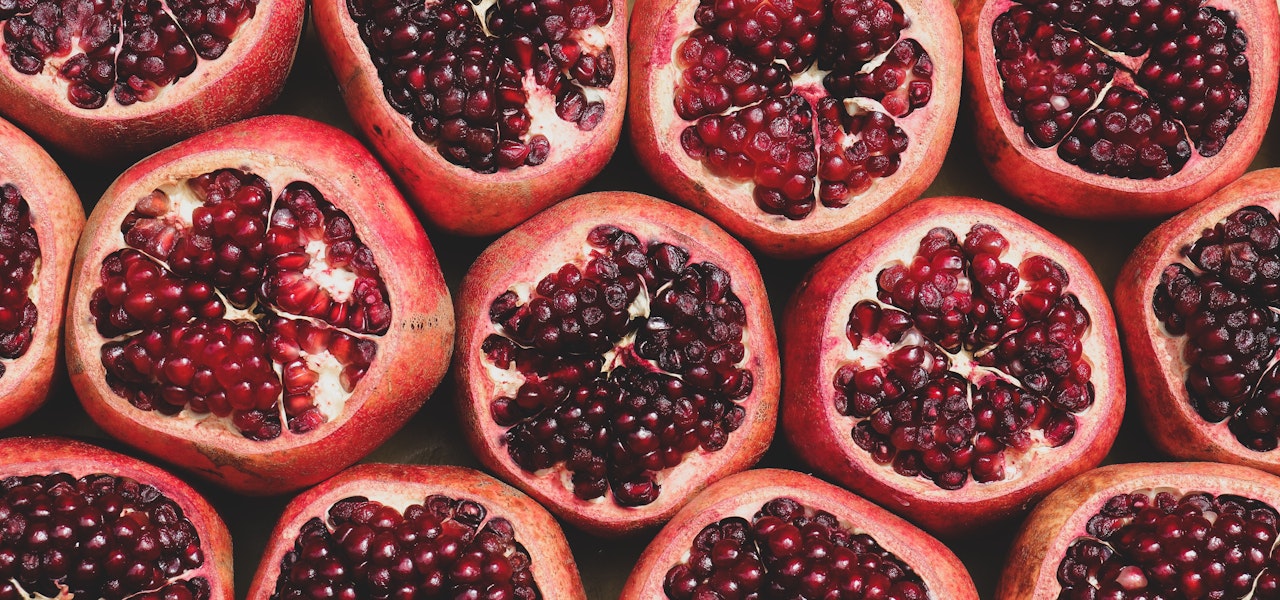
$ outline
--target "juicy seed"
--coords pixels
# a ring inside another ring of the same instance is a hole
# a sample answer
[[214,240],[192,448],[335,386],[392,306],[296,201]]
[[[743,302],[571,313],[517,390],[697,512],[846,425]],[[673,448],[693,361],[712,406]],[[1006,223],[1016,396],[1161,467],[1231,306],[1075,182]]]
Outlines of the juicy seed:
[[922,579],[898,557],[882,548],[870,535],[854,532],[829,513],[808,508],[789,498],[777,498],[769,502],[749,521],[740,517],[729,517],[706,526],[695,537],[687,560],[674,566],[667,572],[664,582],[665,596],[672,600],[690,600],[708,598],[881,598],[899,600],[922,600],[931,597]]
[[205,564],[198,532],[178,504],[154,487],[117,475],[91,474],[78,479],[62,472],[45,475],[8,476],[0,482],[0,598],[75,596],[93,598],[116,598],[209,600],[209,583],[202,577],[190,577],[189,573]]
[[[38,261],[42,255],[37,234],[31,222],[29,207],[16,186],[9,184],[0,185],[0,358],[16,359],[24,355],[32,343],[38,312],[30,293],[38,275]],[[4,364],[0,362],[0,377],[5,373]]]
[[691,263],[687,249],[659,242],[646,243],[616,227],[606,225],[595,228],[586,239],[593,249],[585,265],[569,263],[543,278],[525,303],[510,291],[493,299],[489,314],[496,331],[482,344],[487,359],[498,368],[515,371],[522,383],[491,401],[491,416],[498,425],[509,428],[502,438],[512,459],[528,472],[560,466],[570,472],[573,492],[585,501],[612,493],[613,502],[627,506],[651,504],[661,493],[657,474],[680,463],[688,452],[721,450],[747,415],[740,402],[752,392],[753,374],[742,367],[746,351],[746,309],[733,293],[730,274],[711,262]]
[[422,503],[409,505],[403,512],[360,496],[341,500],[330,508],[327,522],[315,517],[301,527],[293,547],[282,559],[273,600],[336,598],[346,600],[370,598],[481,598],[497,600],[534,600],[542,598],[532,573],[532,558],[516,537],[512,523],[501,517],[487,518],[486,508],[472,501],[432,495]]
[[1091,319],[1074,295],[1068,292],[1069,279],[1063,267],[1041,255],[1029,255],[1017,266],[1001,261],[1009,241],[993,226],[977,224],[962,241],[947,228],[932,229],[922,240],[911,263],[890,265],[878,274],[878,300],[862,300],[852,309],[845,333],[860,360],[840,367],[835,375],[836,410],[855,419],[851,434],[856,445],[903,476],[928,478],[943,489],[959,489],[971,479],[981,483],[1004,480],[1009,460],[1036,445],[1055,447],[1069,442],[1075,434],[1077,414],[1092,405],[1094,396],[1090,365],[1081,353]]

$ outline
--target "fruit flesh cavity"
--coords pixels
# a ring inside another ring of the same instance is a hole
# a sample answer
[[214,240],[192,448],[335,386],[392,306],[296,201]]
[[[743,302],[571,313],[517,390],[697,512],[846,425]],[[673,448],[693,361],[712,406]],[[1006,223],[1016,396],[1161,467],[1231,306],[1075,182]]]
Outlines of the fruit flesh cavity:
[[5,362],[20,358],[30,347],[38,315],[34,294],[34,287],[39,271],[41,253],[37,233],[32,226],[29,208],[19,189],[14,184],[6,183],[0,186],[0,283],[0,344],[0,377],[6,372]]

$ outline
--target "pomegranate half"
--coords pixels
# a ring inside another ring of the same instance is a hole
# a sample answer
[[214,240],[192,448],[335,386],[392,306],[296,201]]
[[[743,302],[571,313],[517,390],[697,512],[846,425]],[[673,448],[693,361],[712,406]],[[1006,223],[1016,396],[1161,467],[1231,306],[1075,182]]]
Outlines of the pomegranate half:
[[1250,468],[1212,463],[1139,463],[1105,466],[1078,476],[1044,499],[1025,521],[1012,549],[997,588],[996,600],[1046,600],[1062,598],[1209,598],[1266,600],[1280,598],[1280,568],[1275,550],[1280,524],[1280,479]]
[[754,259],[740,244],[702,216],[657,199],[629,192],[606,192],[579,196],[552,207],[497,240],[480,255],[463,281],[458,303],[457,378],[464,428],[478,458],[498,475],[535,497],[566,522],[599,535],[620,535],[663,522],[708,483],[754,464],[770,443],[775,426],[779,371],[774,329],[765,290]]
[[305,3],[301,0],[10,0],[0,4],[3,39],[0,43],[0,112],[54,147],[80,159],[123,162],[201,132],[262,112],[281,93],[301,36]]
[[407,598],[586,600],[572,552],[557,522],[545,509],[517,490],[483,473],[454,466],[363,464],[351,468],[293,499],[276,525],[247,596],[249,600]]
[[634,13],[630,136],[642,165],[676,199],[716,221],[755,249],[770,256],[803,257],[827,252],[918,197],[935,178],[950,142],[959,101],[962,63],[959,26],[947,0],[800,0],[796,2],[740,2],[721,0],[638,0]]
[[270,116],[245,121],[200,135],[149,157],[121,175],[94,208],[77,255],[68,312],[68,366],[77,392],[89,415],[114,437],[236,491],[255,494],[281,493],[326,479],[382,443],[417,410],[442,378],[451,354],[453,326],[450,298],[430,243],[410,210],[378,163],[355,139],[334,128],[297,117]]
[[8,122],[0,120],[0,283],[0,379],[0,428],[7,427],[27,417],[44,403],[49,393],[56,365],[60,363],[63,317],[70,269],[77,241],[84,226],[84,210],[75,189],[57,165],[37,143]]
[[0,598],[129,598],[135,600],[232,600],[233,593],[231,537],[211,505],[187,484],[155,466],[85,443],[59,437],[0,439],[0,523],[4,524],[3,540],[0,544]]
[[1114,320],[1104,291],[1086,260],[1065,242],[1008,209],[974,198],[942,197],[918,201],[837,250],[815,266],[797,290],[785,312],[783,328],[785,366],[782,426],[804,463],[931,531],[949,538],[1015,515],[1069,478],[1097,465],[1109,450],[1123,415],[1125,384]]
[[316,24],[351,117],[426,218],[442,230],[461,235],[493,235],[507,230],[554,203],[569,197],[603,169],[618,145],[627,94],[627,5],[609,0],[398,1],[390,0],[318,0],[314,5]]
[[1170,215],[1203,199],[1242,174],[1260,148],[1275,101],[1280,60],[1280,20],[1274,0],[1148,0],[1120,3],[1073,3],[1054,0],[961,0],[958,7],[965,34],[966,89],[975,115],[978,149],[993,177],[1010,194],[1040,210],[1075,218],[1114,219]]
[[1280,208],[1280,168],[1251,172],[1203,202],[1160,225],[1143,240],[1124,265],[1116,287],[1116,307],[1137,386],[1140,412],[1157,449],[1182,459],[1238,463],[1280,474],[1280,428],[1280,372],[1275,365],[1280,346],[1280,318],[1276,313],[1280,275],[1280,228],[1275,215]]
[[707,488],[682,509],[647,547],[624,587],[620,600],[731,598],[882,598],[886,600],[977,600],[978,596],[970,576],[955,555],[942,544],[919,529],[862,498],[810,476],[787,470],[764,469],[746,471],[729,477]]

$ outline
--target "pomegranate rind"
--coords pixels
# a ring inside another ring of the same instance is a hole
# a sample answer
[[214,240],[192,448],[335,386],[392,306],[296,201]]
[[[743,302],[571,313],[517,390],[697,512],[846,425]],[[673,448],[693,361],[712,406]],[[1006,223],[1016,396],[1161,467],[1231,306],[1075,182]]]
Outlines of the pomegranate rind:
[[257,6],[253,17],[241,25],[224,54],[216,60],[200,59],[194,72],[162,90],[156,99],[124,106],[111,99],[100,109],[77,108],[67,100],[66,89],[50,66],[36,76],[19,73],[6,57],[0,61],[0,112],[44,142],[76,158],[88,161],[122,163],[202,132],[265,112],[282,91],[300,42],[305,12],[305,0],[262,0]]
[[1012,547],[997,587],[995,600],[1048,600],[1057,598],[1062,588],[1057,580],[1057,569],[1068,547],[1086,532],[1085,525],[1111,497],[1140,490],[1155,489],[1177,493],[1202,492],[1218,495],[1231,494],[1264,502],[1274,507],[1280,503],[1280,478],[1246,467],[1213,463],[1130,463],[1104,466],[1075,477],[1045,498],[1025,520]]
[[[953,538],[1025,512],[1038,499],[1072,477],[1098,465],[1110,449],[1122,421],[1126,392],[1115,321],[1103,287],[1082,255],[1059,238],[1006,208],[974,198],[940,197],[918,201],[830,254],[811,270],[786,307],[782,327],[784,356],[803,358],[785,363],[782,421],[785,434],[801,459],[812,468],[944,538]],[[1034,456],[1018,456],[1013,449],[1006,450],[1006,479],[981,484],[971,480],[958,490],[944,490],[927,478],[899,476],[890,465],[881,465],[855,444],[850,433],[855,418],[840,414],[835,407],[835,375],[850,344],[846,332],[850,311],[858,301],[876,298],[876,276],[892,260],[910,261],[926,233],[934,227],[947,227],[962,238],[977,222],[992,225],[1010,241],[1002,261],[1017,266],[1025,255],[1040,254],[1061,264],[1072,279],[1064,292],[1076,294],[1092,322],[1083,342],[1083,354],[1092,366],[1095,403],[1075,415],[1078,425],[1075,436],[1064,446],[1050,449],[1033,446]]]
[[[394,109],[385,98],[383,82],[344,0],[317,0],[312,6],[316,27],[350,115],[363,136],[389,168],[417,209],[433,225],[452,234],[475,236],[495,235],[506,231],[548,207],[574,194],[603,169],[613,154],[620,137],[627,95],[627,21],[624,5],[615,5],[611,21],[603,27],[604,40],[612,49],[617,69],[611,85],[596,89],[602,93],[606,114],[593,130],[576,132],[572,140],[551,139],[551,152],[543,164],[485,174],[448,162],[433,145],[424,141],[414,132],[411,120]],[[554,113],[534,117],[559,120]]]
[[713,484],[690,501],[657,535],[644,551],[623,588],[619,600],[644,600],[666,597],[663,587],[665,576],[672,566],[686,560],[694,539],[704,527],[727,517],[738,516],[750,521],[765,503],[778,498],[791,498],[808,508],[830,512],[854,531],[870,535],[886,550],[899,558],[921,577],[932,598],[954,600],[976,600],[978,595],[970,575],[955,554],[940,542],[913,525],[861,497],[808,475],[783,469],[755,469],[736,474]]
[[[752,255],[739,243],[706,218],[664,201],[632,192],[601,192],[577,196],[550,208],[495,241],[476,260],[464,280],[458,297],[457,322],[461,324],[457,339],[455,372],[460,411],[469,444],[482,463],[504,480],[530,494],[565,522],[595,535],[611,537],[621,536],[668,521],[692,496],[712,482],[754,465],[767,449],[775,429],[780,378],[775,332],[764,285]],[[650,504],[630,508],[616,503],[610,493],[603,498],[589,501],[577,498],[561,481],[563,470],[561,465],[535,473],[526,472],[512,460],[500,438],[507,429],[493,421],[490,404],[496,397],[495,386],[486,369],[482,343],[494,330],[488,313],[492,300],[518,282],[535,283],[581,253],[589,232],[602,223],[622,227],[644,241],[663,241],[689,250],[689,263],[713,262],[731,274],[733,291],[746,307],[747,323],[743,331],[748,354],[740,368],[751,372],[755,381],[751,394],[737,402],[747,411],[742,425],[728,436],[728,443],[719,451],[694,450],[678,465],[659,473],[660,495]]]
[[819,203],[809,215],[799,221],[765,213],[754,202],[751,181],[735,182],[711,174],[703,162],[688,155],[681,145],[681,133],[690,123],[677,116],[672,94],[682,74],[675,60],[676,48],[697,26],[693,18],[699,0],[637,0],[633,14],[631,45],[630,137],[639,161],[661,187],[678,201],[713,220],[757,251],[770,257],[791,258],[812,257],[833,249],[919,197],[937,176],[951,140],[957,115],[962,77],[960,27],[948,0],[903,0],[899,3],[912,22],[902,36],[919,40],[933,61],[932,94],[928,104],[903,117],[895,117],[895,123],[908,132],[910,142],[896,173],[876,181],[868,191],[852,196],[847,207],[828,208]]
[[[87,412],[107,432],[126,443],[239,493],[258,495],[283,493],[322,481],[360,459],[391,436],[419,408],[442,379],[452,353],[453,323],[452,306],[434,250],[414,215],[374,157],[354,138],[331,126],[293,116],[265,116],[211,131],[156,153],[127,170],[109,187],[91,215],[75,259],[67,332],[67,360],[72,382]],[[276,195],[293,181],[306,181],[351,218],[360,239],[372,252],[386,286],[393,319],[387,334],[373,338],[378,345],[377,358],[346,401],[340,416],[303,435],[286,432],[271,441],[252,441],[226,425],[192,421],[138,409],[108,387],[100,353],[106,340],[97,332],[89,307],[91,294],[100,284],[100,268],[105,257],[125,244],[119,226],[136,202],[161,186],[227,167],[246,170],[264,178]]]
[[1185,261],[1182,250],[1199,238],[1204,231],[1242,207],[1253,205],[1262,207],[1274,214],[1280,210],[1280,169],[1266,169],[1249,173],[1199,204],[1159,225],[1140,242],[1122,268],[1115,289],[1115,305],[1136,387],[1139,413],[1155,446],[1164,453],[1182,460],[1203,460],[1241,464],[1280,475],[1280,449],[1263,452],[1254,451],[1241,444],[1228,428],[1229,419],[1210,424],[1196,412],[1185,386],[1187,365],[1181,353],[1186,338],[1170,336],[1154,313],[1152,302],[1163,269],[1168,265]]
[[140,460],[87,443],[61,437],[19,437],[0,440],[0,477],[63,472],[78,478],[89,474],[104,474],[131,478],[141,483],[154,486],[179,506],[198,534],[205,562],[200,568],[182,574],[184,579],[201,576],[209,581],[211,600],[231,600],[234,596],[232,540],[226,526],[212,506],[193,488],[167,471]]
[[0,120],[0,185],[10,183],[16,186],[29,206],[32,226],[36,231],[41,251],[40,266],[31,291],[35,292],[38,315],[30,347],[21,357],[4,363],[5,373],[0,378],[0,430],[28,417],[46,401],[55,371],[61,367],[61,349],[63,317],[72,259],[85,221],[84,209],[74,187],[51,157],[33,140],[10,123]]
[[1037,147],[1028,140],[1022,128],[1014,122],[1003,100],[1003,82],[997,69],[991,25],[998,16],[1017,4],[1011,0],[959,0],[957,7],[964,32],[965,90],[976,121],[975,132],[978,150],[992,177],[1006,192],[1030,206],[1055,215],[1084,219],[1113,220],[1168,216],[1201,201],[1244,173],[1261,146],[1275,102],[1277,87],[1277,65],[1280,60],[1280,14],[1271,0],[1214,0],[1208,5],[1235,12],[1250,41],[1246,53],[1251,69],[1248,111],[1228,139],[1223,150],[1213,157],[1203,157],[1197,151],[1180,171],[1163,179],[1134,180],[1090,173],[1059,158],[1055,149]]
[[275,527],[247,595],[249,600],[267,600],[271,598],[280,575],[281,560],[293,547],[301,526],[312,518],[327,520],[329,508],[338,501],[357,495],[401,510],[413,503],[421,504],[427,496],[440,494],[456,499],[471,500],[485,506],[489,519],[501,517],[511,522],[518,542],[523,545],[532,559],[531,569],[542,599],[586,600],[585,594],[574,558],[558,522],[542,506],[520,491],[490,476],[474,470],[457,466],[381,464],[372,463],[353,466],[321,484],[299,495],[290,502]]

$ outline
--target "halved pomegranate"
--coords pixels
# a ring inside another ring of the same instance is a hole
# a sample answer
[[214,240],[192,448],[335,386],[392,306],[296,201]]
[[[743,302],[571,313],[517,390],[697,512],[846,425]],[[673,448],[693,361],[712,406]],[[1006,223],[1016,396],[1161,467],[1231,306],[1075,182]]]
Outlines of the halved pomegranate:
[[134,600],[231,600],[233,593],[231,540],[225,525],[207,501],[181,480],[147,463],[82,442],[60,437],[0,439],[0,598],[15,600],[33,598],[128,598]]
[[626,4],[605,0],[441,0],[318,0],[314,5],[316,25],[352,118],[429,222],[447,231],[465,235],[493,235],[507,230],[555,202],[572,195],[605,167],[616,147],[621,129],[627,91]]
[[43,404],[48,395],[55,369],[61,358],[62,325],[70,268],[76,245],[84,225],[84,210],[75,189],[57,165],[37,143],[8,122],[0,120],[0,428],[7,427],[27,417]]
[[293,499],[277,524],[248,593],[249,600],[415,598],[586,600],[576,565],[560,526],[548,512],[526,495],[487,475],[462,467],[368,464],[355,466]]
[[978,595],[965,568],[950,550],[921,530],[860,497],[809,476],[783,469],[749,470],[727,478],[706,489],[681,510],[648,546],[626,583],[620,600],[685,600],[715,598],[847,598],[897,600],[977,600]]
[[0,112],[62,151],[87,160],[124,161],[203,131],[262,112],[281,92],[301,36],[305,4],[304,0],[15,0],[0,0],[0,22],[4,33],[0,45]]
[[540,501],[565,521],[598,535],[620,535],[665,521],[706,484],[754,464],[770,443],[775,426],[779,371],[774,328],[764,287],[754,259],[739,243],[701,216],[663,201],[631,192],[607,192],[578,196],[543,212],[490,245],[478,258],[464,280],[458,304],[457,379],[464,423],[472,448],[487,467]]
[[837,250],[814,267],[791,300],[784,317],[785,395],[783,405],[783,429],[804,463],[939,535],[954,536],[1014,515],[1069,478],[1097,465],[1108,451],[1120,425],[1126,392],[1113,315],[1102,286],[1083,257],[1059,238],[1003,207],[972,198],[932,198],[916,202]]
[[1148,234],[1126,262],[1116,286],[1116,307],[1137,384],[1139,408],[1156,447],[1177,458],[1239,463],[1280,474],[1280,427],[1280,369],[1275,366],[1280,340],[1280,230],[1275,211],[1280,210],[1280,168],[1251,172],[1200,204],[1167,221]]
[[297,117],[272,116],[245,121],[198,136],[149,157],[122,174],[95,207],[78,252],[68,312],[68,360],[73,384],[90,415],[108,432],[127,443],[242,493],[280,493],[326,479],[382,443],[419,407],[442,378],[451,354],[453,323],[449,295],[432,248],[410,209],[373,157],[353,138],[334,128]]
[[640,160],[657,182],[678,200],[705,214],[767,256],[809,257],[830,250],[918,197],[936,176],[951,139],[961,88],[960,27],[947,0],[802,0],[795,2],[740,0],[638,0],[634,14],[630,134]]
[[1076,218],[1109,219],[1158,216],[1175,213],[1203,199],[1244,172],[1260,147],[1275,101],[1280,50],[1280,20],[1274,0],[1137,0],[1130,2],[1065,2],[1061,0],[961,0],[958,8],[965,33],[966,86],[976,118],[977,146],[994,179],[1012,195],[1040,210]]
[[1205,598],[1266,600],[1280,598],[1280,555],[1276,550],[1280,520],[1280,479],[1254,469],[1211,463],[1140,463],[1106,466],[1078,476],[1044,499],[1023,525],[1002,574],[996,600],[1045,600],[1066,598]]

